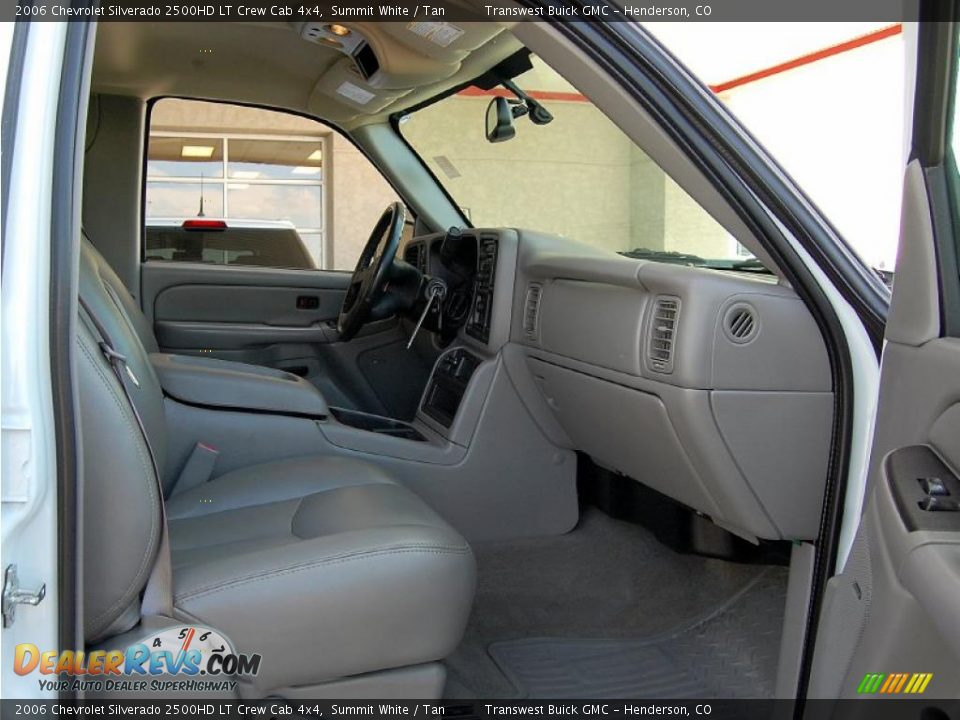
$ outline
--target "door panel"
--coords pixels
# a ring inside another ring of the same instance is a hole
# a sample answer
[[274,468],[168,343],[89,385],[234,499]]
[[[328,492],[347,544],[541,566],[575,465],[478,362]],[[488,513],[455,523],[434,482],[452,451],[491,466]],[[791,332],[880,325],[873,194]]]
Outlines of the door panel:
[[[308,270],[295,270],[162,262],[153,261],[142,264],[141,281],[143,310],[151,321],[183,320],[240,322],[300,326],[335,318],[350,278],[349,273]],[[296,298],[301,295],[315,295],[319,301],[316,308],[297,309]]]
[[905,177],[900,246],[881,367],[880,391],[864,511],[851,554],[839,573],[828,582],[816,638],[808,693],[810,697],[922,697],[927,705],[924,716],[951,716],[954,706],[943,701],[960,697],[960,625],[957,621],[960,584],[960,340],[957,336],[959,306],[954,302],[960,283],[956,263],[959,176],[949,150],[955,88],[956,27],[951,23],[920,24],[913,158]]
[[197,354],[283,369],[308,379],[322,391],[331,405],[400,417],[411,417],[435,355],[421,344],[411,351],[406,350],[406,336],[395,318],[369,324],[351,343],[340,343],[335,322],[350,277],[349,273],[156,262],[142,264],[142,307],[153,326],[161,351],[185,354]]
[[308,327],[322,321],[336,319],[343,297],[343,291],[337,288],[253,286],[206,285],[185,284],[167,288],[156,296],[154,303],[154,315],[160,321],[177,321],[251,323],[285,327]]
[[[829,581],[819,627],[809,691],[809,697],[854,697],[879,694],[860,687],[867,674],[933,673],[922,693],[924,698],[956,698],[960,685],[960,624],[956,622],[960,583],[960,512],[924,511],[918,503],[927,502],[923,478],[942,479],[952,499],[960,500],[960,339],[938,338],[913,346],[890,339],[898,335],[893,327],[888,330],[881,371],[881,388],[866,505],[852,553],[842,572]],[[919,242],[932,242],[932,238],[905,226],[900,253],[909,252]],[[909,293],[914,276],[898,274],[893,295]]]

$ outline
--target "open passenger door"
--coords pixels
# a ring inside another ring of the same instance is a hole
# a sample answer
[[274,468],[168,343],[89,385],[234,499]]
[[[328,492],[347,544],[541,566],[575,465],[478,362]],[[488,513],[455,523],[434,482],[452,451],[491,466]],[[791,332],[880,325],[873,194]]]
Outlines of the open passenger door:
[[863,514],[849,556],[841,548],[839,573],[829,580],[820,612],[807,698],[916,698],[925,701],[911,717],[953,717],[947,698],[960,698],[960,267],[958,263],[960,232],[960,129],[957,118],[957,78],[958,28],[955,22],[930,22],[918,26],[917,78],[911,155],[905,176],[899,255],[881,365],[880,392]]

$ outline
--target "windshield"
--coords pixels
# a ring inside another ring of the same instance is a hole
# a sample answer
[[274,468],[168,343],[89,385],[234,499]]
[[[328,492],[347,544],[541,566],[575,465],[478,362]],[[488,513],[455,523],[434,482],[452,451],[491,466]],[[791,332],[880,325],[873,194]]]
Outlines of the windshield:
[[549,124],[535,125],[527,115],[516,118],[514,138],[493,144],[486,139],[485,124],[489,102],[498,94],[515,100],[515,95],[501,86],[487,91],[472,86],[402,118],[399,131],[422,158],[475,227],[517,227],[562,235],[627,255],[660,261],[748,270],[761,269],[751,254],[586,98],[538,58],[531,55],[532,69],[514,78],[514,83],[544,106],[554,118]]

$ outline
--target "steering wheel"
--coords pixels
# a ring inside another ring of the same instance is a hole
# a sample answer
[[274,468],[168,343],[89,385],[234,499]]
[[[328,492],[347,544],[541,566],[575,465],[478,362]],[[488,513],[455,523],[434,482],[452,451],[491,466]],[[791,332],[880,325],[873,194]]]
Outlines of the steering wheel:
[[375,226],[357,262],[339,314],[337,326],[339,336],[342,341],[349,341],[370,318],[374,305],[383,293],[390,279],[390,270],[398,250],[405,222],[405,206],[399,202],[394,202],[387,207]]

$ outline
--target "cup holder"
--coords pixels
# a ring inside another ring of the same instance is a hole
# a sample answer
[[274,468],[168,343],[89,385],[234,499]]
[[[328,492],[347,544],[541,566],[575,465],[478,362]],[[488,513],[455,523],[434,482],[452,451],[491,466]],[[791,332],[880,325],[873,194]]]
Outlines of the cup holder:
[[402,421],[343,408],[330,407],[329,409],[334,418],[342,424],[356,429],[423,443],[428,439],[411,425]]

